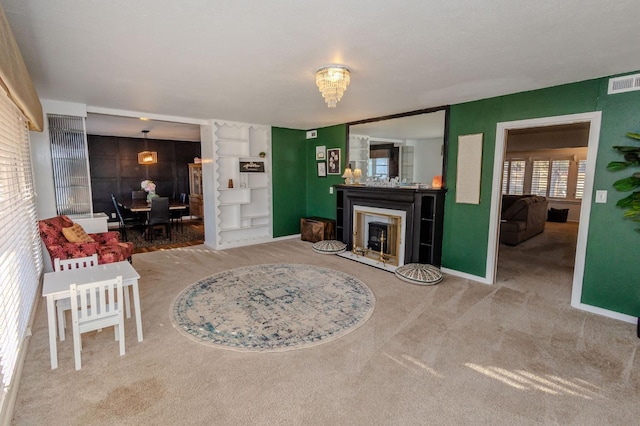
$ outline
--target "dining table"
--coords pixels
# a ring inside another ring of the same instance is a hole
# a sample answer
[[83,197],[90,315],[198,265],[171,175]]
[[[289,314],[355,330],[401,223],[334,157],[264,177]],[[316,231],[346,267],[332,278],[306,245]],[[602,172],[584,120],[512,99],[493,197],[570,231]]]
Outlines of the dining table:
[[[123,208],[128,210],[132,212],[150,212],[152,204],[143,199],[132,199],[134,200],[124,201],[119,203]],[[169,210],[185,210],[190,206],[177,200],[170,200],[169,205]]]
[[50,272],[44,273],[42,295],[46,298],[50,349],[51,366],[52,370],[58,367],[57,354],[56,327],[57,323],[55,301],[70,297],[70,285],[75,284],[79,285],[107,280],[122,276],[123,285],[125,292],[125,311],[128,319],[131,315],[128,299],[129,295],[129,288],[133,289],[133,294],[137,336],[139,342],[143,342],[143,336],[138,282],[140,275],[128,261],[117,262],[98,265],[93,267]]

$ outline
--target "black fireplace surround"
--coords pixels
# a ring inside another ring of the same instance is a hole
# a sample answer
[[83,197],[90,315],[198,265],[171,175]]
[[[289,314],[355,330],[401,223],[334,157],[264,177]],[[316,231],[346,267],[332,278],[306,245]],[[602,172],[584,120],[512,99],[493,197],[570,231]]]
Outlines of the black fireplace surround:
[[353,206],[371,207],[397,210],[405,212],[406,226],[404,263],[423,263],[441,266],[443,220],[445,189],[437,190],[402,188],[369,187],[361,185],[336,185],[337,193],[336,229],[337,239],[347,244],[347,249],[351,251],[353,242]]

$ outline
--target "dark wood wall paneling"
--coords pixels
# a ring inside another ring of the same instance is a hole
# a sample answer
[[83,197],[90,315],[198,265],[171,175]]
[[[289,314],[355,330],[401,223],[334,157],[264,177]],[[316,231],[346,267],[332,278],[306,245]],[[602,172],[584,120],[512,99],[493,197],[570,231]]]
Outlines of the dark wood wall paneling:
[[156,191],[158,195],[172,197],[181,193],[189,193],[188,168],[188,163],[192,163],[195,157],[201,157],[201,146],[199,142],[172,141],[148,139],[148,150],[158,152],[158,163],[153,165],[140,165],[137,161],[138,152],[145,150],[145,139],[107,136],[88,135],[88,146],[91,178],[92,184],[93,207],[95,212],[105,212],[110,218],[115,211],[110,196],[113,192],[118,200],[131,200],[131,191],[140,189],[140,183],[146,179],[151,179],[156,183],[157,187]]

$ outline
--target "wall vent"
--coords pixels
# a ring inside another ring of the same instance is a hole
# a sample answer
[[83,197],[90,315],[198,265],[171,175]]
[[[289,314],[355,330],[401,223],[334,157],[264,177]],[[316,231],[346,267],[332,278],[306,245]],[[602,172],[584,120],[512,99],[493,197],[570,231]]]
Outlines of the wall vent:
[[632,91],[640,90],[640,74],[634,74],[621,77],[611,78],[609,81],[608,90],[608,94],[614,94]]

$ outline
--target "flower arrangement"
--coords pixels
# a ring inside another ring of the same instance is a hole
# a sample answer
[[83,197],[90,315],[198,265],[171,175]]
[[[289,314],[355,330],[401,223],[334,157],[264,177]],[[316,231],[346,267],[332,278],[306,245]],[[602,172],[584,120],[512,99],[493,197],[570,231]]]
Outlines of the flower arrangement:
[[151,180],[143,180],[141,183],[141,189],[142,189],[149,193],[155,193],[156,188],[156,184]]

